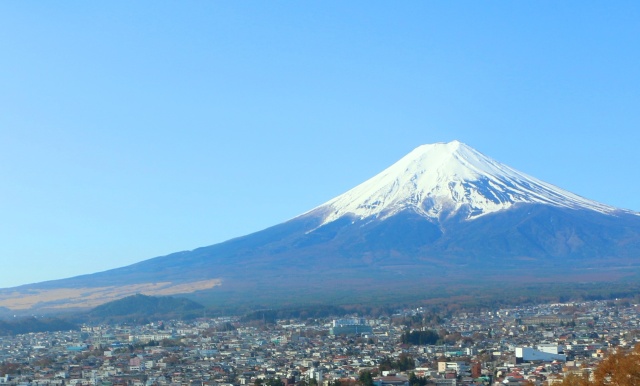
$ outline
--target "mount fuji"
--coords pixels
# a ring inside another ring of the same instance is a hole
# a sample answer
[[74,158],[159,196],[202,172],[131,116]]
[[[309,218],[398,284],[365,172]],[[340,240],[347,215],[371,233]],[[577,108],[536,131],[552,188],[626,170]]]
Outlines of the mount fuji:
[[615,208],[586,199],[517,171],[486,156],[459,141],[420,146],[376,176],[310,212],[323,218],[323,225],[347,216],[352,216],[361,220],[372,217],[382,220],[409,209],[421,216],[441,223],[451,216],[459,214],[466,220],[472,220],[485,215],[508,209],[519,204],[544,204],[562,208],[591,210],[606,214],[614,214],[622,211]]
[[339,196],[286,222],[255,233],[210,246],[154,258],[129,266],[88,275],[0,290],[0,305],[12,309],[86,307],[134,293],[167,294],[195,292],[195,296],[211,296],[222,302],[245,302],[267,305],[272,299],[323,299],[327,301],[347,301],[368,293],[374,298],[382,293],[388,296],[410,293],[418,296],[436,286],[445,287],[460,283],[497,282],[537,283],[558,281],[579,282],[622,280],[640,272],[640,214],[593,201],[527,175],[488,157],[461,142],[453,141],[420,146],[377,175]]

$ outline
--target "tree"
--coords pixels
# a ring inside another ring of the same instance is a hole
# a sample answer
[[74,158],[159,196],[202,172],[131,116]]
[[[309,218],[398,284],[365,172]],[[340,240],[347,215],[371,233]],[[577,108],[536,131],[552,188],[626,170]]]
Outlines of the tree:
[[413,371],[409,375],[409,380],[408,378],[409,384],[411,386],[424,386],[428,383],[426,377],[417,377]]
[[410,370],[415,368],[415,363],[414,358],[404,353],[399,356],[397,361],[393,360],[387,356],[381,359],[378,367],[379,371],[385,371],[396,370],[403,371]]
[[640,384],[640,363],[639,359],[640,353],[640,345],[636,345],[633,350],[628,352],[618,349],[615,353],[611,354],[604,359],[597,368],[594,373],[594,382],[598,385],[635,386]]
[[593,385],[585,375],[581,376],[574,374],[570,374],[566,376],[561,384],[561,386],[589,386]]
[[424,345],[435,344],[439,338],[439,334],[435,331],[429,330],[427,331],[416,331],[406,332],[402,334],[401,338],[401,342],[405,344],[420,345]]
[[631,386],[640,385],[640,343],[629,351],[618,348],[616,351],[610,354],[598,365],[593,374],[593,381],[590,381],[586,374],[581,375],[568,375],[561,384],[563,386]]
[[265,384],[267,386],[285,386],[283,381],[279,378],[271,378],[267,380]]
[[0,374],[18,374],[20,371],[20,365],[15,363],[8,362],[4,362],[0,364]]
[[393,369],[394,365],[393,361],[387,356],[385,356],[385,357],[381,359],[378,367],[380,372],[385,371],[389,371]]
[[371,372],[372,371],[364,370],[359,374],[359,382],[364,386],[373,386],[373,376]]
[[414,359],[410,356],[404,353],[402,354],[401,354],[393,367],[401,371],[405,371],[410,370],[415,368],[415,363]]

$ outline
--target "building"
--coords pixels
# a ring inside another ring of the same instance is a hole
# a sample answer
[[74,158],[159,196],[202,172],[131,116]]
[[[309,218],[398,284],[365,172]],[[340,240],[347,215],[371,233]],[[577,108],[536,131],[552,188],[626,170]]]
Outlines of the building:
[[573,316],[567,315],[539,315],[537,316],[533,316],[523,317],[521,320],[521,324],[531,326],[556,326],[565,325],[573,322]]
[[466,373],[470,372],[471,368],[469,364],[465,362],[446,362],[442,361],[438,363],[438,373],[454,372],[458,375],[461,375],[462,373]]
[[407,377],[401,376],[384,376],[382,377],[374,378],[373,382],[375,386],[409,386],[409,382]]
[[516,359],[516,363],[521,363],[531,361],[537,361],[550,362],[558,360],[559,361],[566,362],[566,356],[562,354],[555,354],[535,349],[531,347],[516,347],[515,352]]
[[372,327],[368,324],[366,320],[362,318],[356,318],[354,319],[339,319],[333,320],[330,330],[330,335],[366,335],[372,333]]

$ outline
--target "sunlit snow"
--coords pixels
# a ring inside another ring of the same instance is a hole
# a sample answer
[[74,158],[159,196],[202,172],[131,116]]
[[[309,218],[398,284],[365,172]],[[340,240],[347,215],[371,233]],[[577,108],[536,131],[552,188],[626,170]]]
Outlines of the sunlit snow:
[[341,195],[307,213],[326,213],[322,225],[347,215],[362,219],[371,217],[384,218],[409,209],[423,216],[436,219],[462,213],[469,220],[509,208],[518,203],[536,203],[575,209],[588,209],[610,214],[621,210],[582,197],[515,170],[482,154],[474,149],[458,141],[422,145],[379,174]]

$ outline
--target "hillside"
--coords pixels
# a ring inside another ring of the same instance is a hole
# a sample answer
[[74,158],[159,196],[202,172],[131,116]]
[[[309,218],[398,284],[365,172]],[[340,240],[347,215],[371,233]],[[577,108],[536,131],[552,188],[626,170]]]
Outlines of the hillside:
[[78,326],[67,321],[56,318],[41,318],[30,317],[26,318],[19,318],[16,320],[0,320],[0,336],[22,334],[36,332],[65,331],[72,330],[78,330]]
[[98,306],[87,313],[87,317],[94,320],[97,319],[114,321],[115,320],[139,320],[144,318],[151,319],[177,319],[201,316],[204,309],[202,305],[184,298],[147,296],[140,294],[136,294]]

